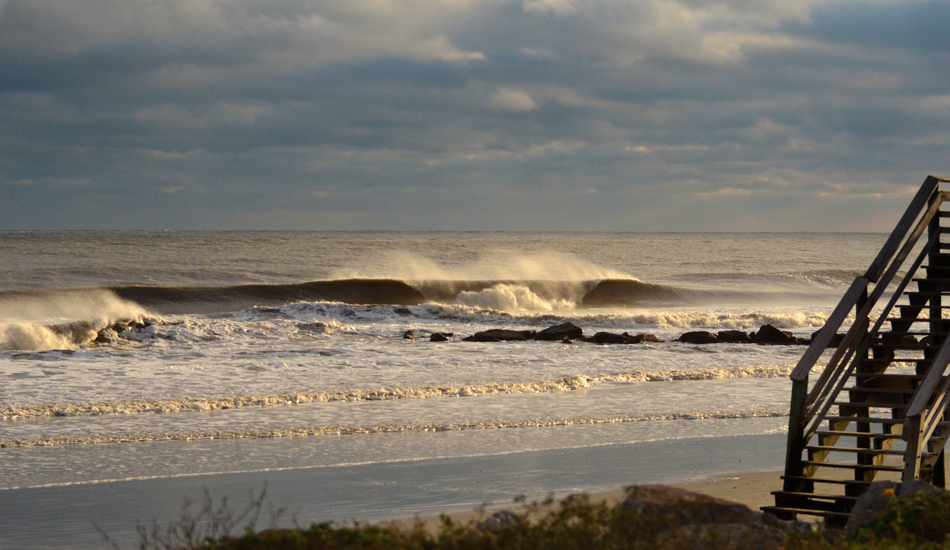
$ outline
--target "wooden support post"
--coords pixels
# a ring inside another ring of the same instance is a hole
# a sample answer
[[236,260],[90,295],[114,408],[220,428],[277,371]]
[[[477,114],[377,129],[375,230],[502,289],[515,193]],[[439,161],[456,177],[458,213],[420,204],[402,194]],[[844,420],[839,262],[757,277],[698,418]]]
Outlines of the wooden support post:
[[[864,360],[868,358],[865,351],[865,356],[855,356],[855,373],[870,373],[874,370],[873,365]],[[873,481],[877,470],[856,468],[854,472],[854,480],[859,481]],[[856,460],[858,465],[874,465],[874,455],[867,453],[857,453]],[[856,448],[872,449],[872,441],[870,437],[856,437]],[[856,422],[855,432],[866,434],[871,434],[871,424],[867,422]],[[869,297],[866,288],[856,303],[856,311],[863,309]],[[858,407],[854,409],[857,417],[869,418],[870,412],[869,407]],[[859,341],[863,340],[867,337],[868,331],[866,323],[857,337]],[[860,387],[865,383],[863,378],[859,378],[856,385]],[[854,401],[853,397],[848,401]]]
[[[806,410],[805,404],[808,392],[807,377],[803,380],[794,380],[792,386],[787,443],[785,472],[786,476],[803,476],[802,454],[806,443],[804,439],[805,420]],[[813,489],[810,484],[800,480],[784,479],[784,490],[792,492],[812,492]]]
[[945,460],[945,450],[942,450],[936,462],[933,467],[933,476],[931,483],[935,486],[942,489],[946,489]]
[[[930,300],[929,305],[930,345],[934,349],[938,349],[942,343],[943,337],[937,334],[941,332],[943,328],[942,317],[942,298],[939,285],[929,285],[930,290],[937,292]],[[928,260],[931,266],[937,265],[937,255],[941,252],[940,248],[939,237],[941,230],[939,215],[935,215],[928,225],[928,233],[930,238],[937,236],[935,245],[931,250]],[[940,199],[941,195],[936,192],[929,201],[931,205]],[[928,270],[927,279],[932,278],[932,270]]]
[[904,468],[902,476],[902,482],[910,482],[919,478],[922,452],[923,420],[921,413],[912,417],[908,417],[905,421],[905,434],[907,445],[904,458]]

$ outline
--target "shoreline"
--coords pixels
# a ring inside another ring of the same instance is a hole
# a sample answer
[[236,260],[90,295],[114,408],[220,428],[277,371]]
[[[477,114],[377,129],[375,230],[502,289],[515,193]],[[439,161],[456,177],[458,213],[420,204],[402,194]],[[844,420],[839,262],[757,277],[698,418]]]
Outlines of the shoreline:
[[[0,516],[0,548],[62,549],[65,539],[74,550],[102,549],[102,539],[93,526],[98,525],[123,548],[136,546],[135,522],[165,524],[180,517],[184,497],[197,504],[190,509],[197,512],[206,488],[216,503],[227,496],[232,510],[243,509],[249,489],[258,493],[267,486],[266,508],[286,508],[278,527],[307,526],[314,522],[371,523],[429,517],[437,518],[441,513],[470,515],[485,502],[490,509],[511,507],[515,496],[524,494],[528,502],[582,492],[607,498],[620,498],[623,486],[653,483],[680,484],[713,483],[731,471],[772,472],[783,465],[785,434],[693,438],[520,452],[508,454],[303,468],[289,470],[214,474],[5,490],[0,491],[0,508],[8,512]],[[269,443],[292,449],[313,441],[288,439]],[[762,491],[764,497],[779,487],[777,474],[774,485]],[[258,530],[269,526],[266,512],[257,526]],[[169,444],[172,448],[185,451],[188,444]],[[204,454],[214,450],[201,445]]]

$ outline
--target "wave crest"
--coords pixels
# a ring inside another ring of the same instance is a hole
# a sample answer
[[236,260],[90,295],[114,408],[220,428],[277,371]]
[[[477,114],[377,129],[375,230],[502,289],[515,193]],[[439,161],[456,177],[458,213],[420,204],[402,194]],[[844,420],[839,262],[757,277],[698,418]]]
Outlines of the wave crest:
[[361,389],[327,392],[305,392],[252,396],[213,397],[147,401],[141,400],[84,404],[58,404],[18,407],[12,407],[0,412],[0,420],[30,419],[40,417],[69,417],[84,416],[198,412],[244,407],[264,407],[287,406],[317,402],[341,402],[407,399],[422,399],[440,397],[471,397],[500,394],[563,392],[589,388],[591,383],[606,382],[626,382],[691,381],[749,378],[771,378],[787,376],[792,371],[793,365],[755,367],[659,370],[655,371],[634,371],[593,375],[578,375],[546,380],[519,382],[494,382],[486,384],[432,386],[367,390]]

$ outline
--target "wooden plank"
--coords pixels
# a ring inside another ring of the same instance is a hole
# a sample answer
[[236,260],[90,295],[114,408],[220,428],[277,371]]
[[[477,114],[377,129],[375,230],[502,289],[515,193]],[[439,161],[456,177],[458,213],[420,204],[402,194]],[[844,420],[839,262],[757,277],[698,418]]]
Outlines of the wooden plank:
[[928,176],[923,183],[880,252],[863,277],[873,282],[877,282],[886,266],[897,251],[900,245],[910,228],[932,196],[937,188],[940,180],[932,176]]

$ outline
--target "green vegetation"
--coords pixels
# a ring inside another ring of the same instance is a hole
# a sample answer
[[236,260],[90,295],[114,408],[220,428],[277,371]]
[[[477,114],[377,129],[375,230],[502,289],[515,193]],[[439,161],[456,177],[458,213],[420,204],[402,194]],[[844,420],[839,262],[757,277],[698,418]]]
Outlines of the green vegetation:
[[[655,549],[684,550],[724,549],[845,550],[950,549],[950,492],[935,496],[922,493],[910,499],[897,499],[883,512],[866,523],[852,540],[842,530],[818,530],[802,533],[787,532],[779,526],[756,522],[752,524],[689,524],[682,518],[697,517],[703,501],[683,502],[661,514],[652,509],[631,510],[618,505],[591,502],[586,495],[577,495],[556,503],[552,499],[527,505],[522,513],[491,525],[475,522],[459,523],[444,515],[436,528],[428,528],[418,522],[412,527],[376,524],[337,525],[331,522],[312,525],[308,528],[253,530],[253,524],[261,510],[262,494],[241,514],[231,515],[225,501],[215,510],[208,496],[201,512],[195,518],[185,512],[180,520],[165,527],[139,528],[142,549],[258,550],[571,550]],[[229,534],[239,517],[254,519],[240,536]],[[271,512],[273,526],[280,512]]]

